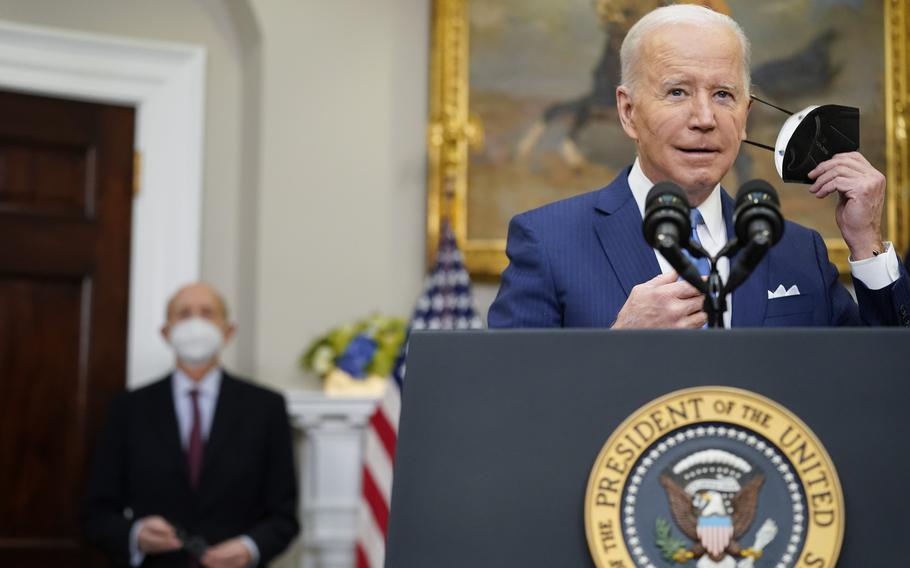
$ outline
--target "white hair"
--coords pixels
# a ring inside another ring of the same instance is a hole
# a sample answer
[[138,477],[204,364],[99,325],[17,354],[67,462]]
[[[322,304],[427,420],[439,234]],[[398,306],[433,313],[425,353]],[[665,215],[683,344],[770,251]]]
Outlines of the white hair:
[[[676,4],[658,8],[648,13],[632,26],[623,41],[620,54],[621,66],[621,85],[633,92],[638,81],[642,45],[644,40],[660,28],[678,24],[692,24],[700,26],[720,25],[730,29],[738,39],[741,49],[741,59],[743,66],[743,83],[746,93],[750,93],[751,79],[750,73],[751,59],[751,48],[749,40],[737,22],[728,16],[701,6],[689,4]],[[699,41],[696,37],[692,41]]]

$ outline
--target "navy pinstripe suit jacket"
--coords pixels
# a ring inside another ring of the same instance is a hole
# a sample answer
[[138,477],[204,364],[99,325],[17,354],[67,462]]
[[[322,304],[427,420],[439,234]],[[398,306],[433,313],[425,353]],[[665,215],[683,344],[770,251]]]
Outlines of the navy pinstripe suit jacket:
[[[561,201],[515,216],[510,223],[506,252],[511,262],[502,275],[500,290],[489,312],[488,323],[491,328],[610,327],[634,286],[660,274],[656,256],[642,236],[642,218],[627,181],[628,167],[606,188]],[[817,232],[788,221],[782,239],[766,256],[745,283],[732,294],[732,327],[783,326],[893,325],[910,326],[910,279],[902,265],[900,279],[885,289],[873,291],[854,279],[859,307],[838,280],[838,272],[830,262],[824,242]],[[724,191],[721,202],[728,235],[734,234],[732,223],[733,199]],[[787,289],[797,284],[800,295],[768,300],[768,293],[782,284]]]

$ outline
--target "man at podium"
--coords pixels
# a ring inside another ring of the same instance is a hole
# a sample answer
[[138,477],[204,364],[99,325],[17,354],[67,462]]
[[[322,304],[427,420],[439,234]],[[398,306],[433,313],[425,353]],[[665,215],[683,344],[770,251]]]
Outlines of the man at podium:
[[[701,328],[706,322],[702,293],[678,278],[668,262],[645,242],[641,232],[645,197],[656,182],[671,181],[682,188],[692,207],[693,238],[714,256],[733,235],[733,200],[719,185],[740,150],[750,106],[750,45],[739,25],[727,16],[695,5],[674,5],[653,10],[631,28],[621,48],[622,81],[617,88],[617,106],[622,127],[638,148],[635,162],[604,188],[515,216],[510,223],[506,252],[510,260],[488,318],[491,328],[534,327]],[[837,199],[836,222],[850,252],[850,264],[858,305],[842,285],[818,232],[788,221],[782,237],[728,300],[724,321],[726,327],[787,326],[910,325],[910,280],[891,243],[882,241],[881,218],[887,180],[858,151],[836,155],[809,172],[809,192],[821,199],[832,196]],[[717,270],[724,281],[730,274],[730,263],[721,258]]]

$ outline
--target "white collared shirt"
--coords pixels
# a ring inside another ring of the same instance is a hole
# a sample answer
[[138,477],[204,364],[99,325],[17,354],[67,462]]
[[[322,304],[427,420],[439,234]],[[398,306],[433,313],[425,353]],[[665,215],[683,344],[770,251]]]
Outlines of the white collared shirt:
[[[704,202],[697,208],[701,214],[705,223],[697,227],[697,233],[702,246],[713,257],[727,243],[727,234],[725,221],[723,216],[720,185],[718,184]],[[628,177],[628,183],[641,215],[644,217],[645,201],[648,193],[654,184],[648,179],[641,168],[639,160],[636,158]],[[718,260],[717,268],[722,281],[726,282],[729,275],[730,267],[729,259],[725,257]],[[655,254],[662,273],[666,274],[674,270],[668,261],[655,249]],[[726,299],[727,309],[724,315],[724,326],[730,328],[732,313],[732,298],[729,293]]]
[[193,389],[199,391],[197,397],[200,415],[201,429],[203,441],[207,441],[210,434],[221,383],[222,376],[220,368],[215,367],[206,374],[198,383],[194,381],[179,369],[175,369],[171,383],[174,405],[182,447],[187,449],[192,428],[193,416],[192,402],[190,393]]

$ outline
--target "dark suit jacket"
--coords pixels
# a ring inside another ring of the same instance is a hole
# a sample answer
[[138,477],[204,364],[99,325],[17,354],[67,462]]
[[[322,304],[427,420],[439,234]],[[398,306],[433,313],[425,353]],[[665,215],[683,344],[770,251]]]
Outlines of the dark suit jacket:
[[[499,292],[489,311],[490,328],[529,327],[611,327],[634,286],[661,274],[655,254],[642,236],[642,218],[627,181],[628,168],[607,187],[518,215],[510,223],[507,246],[510,263],[503,274]],[[782,239],[768,254],[745,283],[732,294],[732,327],[777,326],[910,325],[910,279],[902,266],[900,280],[883,290],[873,291],[854,279],[859,308],[838,280],[838,272],[828,259],[826,246],[818,233],[788,221]],[[724,191],[721,202],[728,235],[734,235],[732,224],[733,200]],[[787,289],[796,284],[801,295],[768,300],[768,293],[782,284]]]
[[[189,534],[201,536],[211,545],[245,533],[256,542],[260,553],[260,565],[265,565],[286,547],[298,532],[297,509],[297,486],[293,463],[290,428],[284,400],[280,394],[232,377],[224,372],[209,438],[205,446],[199,490],[193,490],[189,483],[186,455],[181,446],[173,402],[170,376],[117,398],[112,404],[106,425],[100,436],[90,474],[86,508],[86,527],[89,538],[103,547],[117,564],[129,564],[128,539],[133,520],[150,515],[160,515]],[[143,566],[186,566],[187,555],[183,552],[147,557]]]

